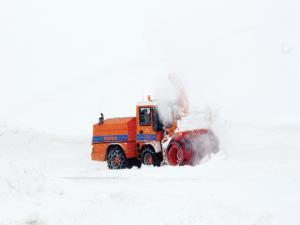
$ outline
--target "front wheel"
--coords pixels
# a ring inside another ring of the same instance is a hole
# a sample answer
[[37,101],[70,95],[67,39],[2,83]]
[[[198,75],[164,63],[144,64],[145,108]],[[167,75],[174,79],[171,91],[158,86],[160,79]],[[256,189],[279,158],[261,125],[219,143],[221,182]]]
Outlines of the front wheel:
[[155,153],[155,151],[150,147],[146,147],[143,151],[141,156],[141,160],[142,164],[150,166],[160,166],[163,159],[162,154],[163,153]]

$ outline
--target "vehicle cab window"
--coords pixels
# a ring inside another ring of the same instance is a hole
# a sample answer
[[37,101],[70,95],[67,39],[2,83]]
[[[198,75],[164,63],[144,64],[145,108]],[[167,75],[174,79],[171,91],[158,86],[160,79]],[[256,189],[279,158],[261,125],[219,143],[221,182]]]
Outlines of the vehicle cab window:
[[140,126],[151,126],[151,108],[147,107],[146,109],[146,107],[142,107],[141,109],[140,107]]

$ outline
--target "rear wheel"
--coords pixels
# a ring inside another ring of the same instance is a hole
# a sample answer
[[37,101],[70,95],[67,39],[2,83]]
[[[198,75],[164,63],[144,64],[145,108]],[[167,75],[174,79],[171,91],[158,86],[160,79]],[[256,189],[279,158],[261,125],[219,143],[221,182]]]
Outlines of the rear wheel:
[[120,146],[112,146],[109,151],[107,156],[107,160],[108,168],[111,169],[123,169],[127,168],[127,162],[126,157],[124,152]]
[[145,147],[143,151],[141,156],[141,160],[142,164],[151,166],[160,166],[163,158],[161,154],[162,153],[155,153],[154,149],[150,147]]

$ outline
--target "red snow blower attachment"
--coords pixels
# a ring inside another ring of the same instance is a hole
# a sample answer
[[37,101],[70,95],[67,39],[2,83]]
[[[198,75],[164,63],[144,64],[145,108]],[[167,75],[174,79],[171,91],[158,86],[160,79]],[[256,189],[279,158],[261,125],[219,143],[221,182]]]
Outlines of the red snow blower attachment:
[[219,151],[219,147],[218,140],[211,130],[205,129],[199,129],[197,130],[185,131],[176,133],[174,134],[166,151],[167,160],[169,164],[174,166],[179,165],[194,165],[198,164],[201,160],[212,153],[216,153]]

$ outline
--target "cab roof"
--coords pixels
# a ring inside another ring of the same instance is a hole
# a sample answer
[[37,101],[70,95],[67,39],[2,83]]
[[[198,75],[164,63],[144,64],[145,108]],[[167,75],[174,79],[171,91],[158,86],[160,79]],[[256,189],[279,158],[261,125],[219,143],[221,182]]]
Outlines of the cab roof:
[[157,106],[158,104],[158,102],[152,101],[148,102],[139,102],[138,101],[137,106]]

